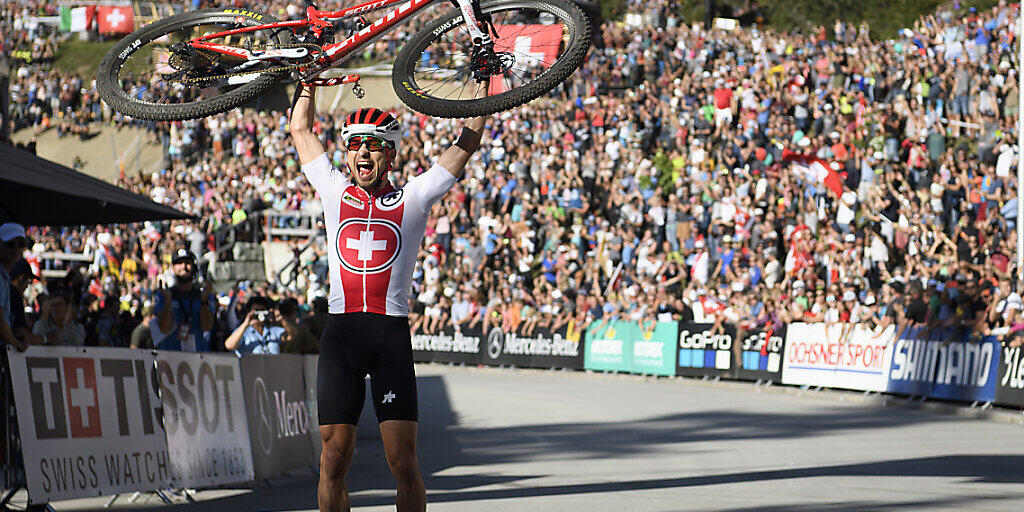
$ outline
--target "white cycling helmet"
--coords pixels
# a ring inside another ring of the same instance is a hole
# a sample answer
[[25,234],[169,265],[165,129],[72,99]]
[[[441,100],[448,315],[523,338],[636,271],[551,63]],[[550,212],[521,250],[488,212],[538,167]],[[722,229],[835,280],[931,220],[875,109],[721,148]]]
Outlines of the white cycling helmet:
[[341,131],[342,140],[347,143],[351,137],[365,135],[377,137],[391,142],[397,151],[401,135],[401,128],[399,122],[389,113],[377,108],[361,108],[349,114],[343,124]]

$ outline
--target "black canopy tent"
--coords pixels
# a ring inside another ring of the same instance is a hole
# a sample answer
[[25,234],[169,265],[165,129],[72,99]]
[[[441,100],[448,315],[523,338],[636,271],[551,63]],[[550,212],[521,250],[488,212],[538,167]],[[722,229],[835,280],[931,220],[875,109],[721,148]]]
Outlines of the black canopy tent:
[[128,223],[149,220],[186,219],[194,217],[173,208],[159,204],[147,198],[45,159],[6,143],[0,142],[0,222],[15,222],[31,226],[48,226]]

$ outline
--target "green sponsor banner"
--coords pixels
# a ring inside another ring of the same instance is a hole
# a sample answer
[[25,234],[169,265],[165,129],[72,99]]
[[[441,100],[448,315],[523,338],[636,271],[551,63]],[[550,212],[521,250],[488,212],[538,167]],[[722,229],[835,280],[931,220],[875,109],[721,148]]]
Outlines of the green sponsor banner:
[[676,357],[675,342],[677,330],[677,322],[648,322],[642,325],[634,325],[630,332],[632,339],[628,345],[631,345],[631,360],[630,371],[634,373],[654,375],[676,375]]
[[639,338],[638,327],[633,323],[618,321],[596,321],[586,330],[585,345],[585,356],[584,367],[589,370],[630,372],[632,353],[632,340]]

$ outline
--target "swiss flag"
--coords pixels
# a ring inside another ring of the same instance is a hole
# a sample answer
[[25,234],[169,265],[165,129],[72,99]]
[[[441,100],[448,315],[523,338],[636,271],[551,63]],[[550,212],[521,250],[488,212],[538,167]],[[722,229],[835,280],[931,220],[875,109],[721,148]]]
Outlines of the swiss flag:
[[133,31],[134,27],[134,19],[132,5],[100,5],[97,9],[97,15],[98,29],[101,34],[127,34]]
[[508,81],[525,75],[528,70],[537,64],[545,69],[551,67],[558,56],[558,52],[562,45],[563,28],[561,24],[545,25],[499,25],[494,25],[497,35],[493,51],[510,53],[515,60],[511,69],[506,75],[492,77],[489,86],[488,95],[500,94],[507,91],[509,87]]
[[791,162],[799,166],[804,173],[816,181],[821,182],[838,197],[842,195],[844,179],[842,175],[834,169],[825,161],[810,155],[804,155],[798,154],[789,150],[784,150],[782,157],[783,161]]
[[725,310],[726,306],[724,302],[716,298],[705,295],[698,296],[698,300],[703,309],[705,316],[709,316]]

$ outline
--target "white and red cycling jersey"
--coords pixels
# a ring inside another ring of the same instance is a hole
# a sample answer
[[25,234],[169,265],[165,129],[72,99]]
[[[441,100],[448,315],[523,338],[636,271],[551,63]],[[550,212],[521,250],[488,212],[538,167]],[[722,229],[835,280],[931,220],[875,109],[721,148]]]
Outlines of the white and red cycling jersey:
[[410,179],[402,189],[396,189],[389,183],[379,195],[371,196],[350,181],[345,173],[335,169],[324,153],[301,167],[302,171],[321,197],[323,203],[327,234],[330,284],[329,313],[369,312],[397,316],[408,316],[411,280],[419,246],[424,235],[429,209],[458,181],[449,171],[437,164],[424,173]]

